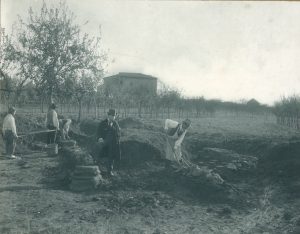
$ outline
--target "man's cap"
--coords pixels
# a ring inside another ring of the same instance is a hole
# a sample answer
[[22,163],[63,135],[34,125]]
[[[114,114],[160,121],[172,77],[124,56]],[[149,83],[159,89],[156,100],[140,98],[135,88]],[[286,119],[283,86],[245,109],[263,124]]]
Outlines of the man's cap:
[[15,112],[16,111],[15,107],[9,107],[8,112],[8,113],[12,113],[11,114]]
[[110,110],[106,113],[111,116],[115,116],[116,114],[116,110],[114,109],[108,109]]
[[51,103],[50,107],[51,109],[55,109],[56,107],[55,103]]
[[182,123],[187,125],[188,126],[192,125],[191,124],[191,120],[189,119],[185,119],[185,121],[184,119]]

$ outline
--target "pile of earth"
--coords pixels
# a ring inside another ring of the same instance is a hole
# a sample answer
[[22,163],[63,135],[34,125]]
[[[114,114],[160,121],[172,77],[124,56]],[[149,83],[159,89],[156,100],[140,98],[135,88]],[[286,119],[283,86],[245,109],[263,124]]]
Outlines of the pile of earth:
[[261,177],[267,180],[280,185],[293,197],[299,197],[300,191],[300,157],[299,159],[300,151],[300,141],[290,141],[288,142],[278,143],[274,143],[268,148],[268,152],[259,160],[259,170]]
[[[165,160],[166,158],[168,144],[167,141],[167,137],[160,126],[155,125],[145,124],[140,119],[127,118],[119,121],[122,128],[121,136],[122,164],[131,167],[142,164],[148,161],[159,160]],[[257,159],[255,156],[239,154],[235,152],[222,147],[220,135],[220,142],[216,136],[211,136],[214,140],[214,141],[207,137],[200,136],[196,133],[188,133],[183,145],[183,150],[184,154],[189,161],[192,161],[198,165],[205,166],[212,170],[215,170],[221,173],[221,168],[228,169],[227,171],[244,171],[253,170],[256,166]],[[73,132],[74,136],[81,139],[83,147],[88,147],[91,153],[96,158],[99,154],[100,148],[96,142],[96,130],[99,122],[94,120],[85,120],[79,124],[79,131]],[[224,176],[227,173],[229,177],[231,173],[223,172]]]
[[[186,187],[192,195],[202,199],[211,199],[221,201],[226,200],[235,193],[232,198],[241,195],[239,191],[233,190],[234,186],[229,184],[236,181],[231,178],[241,179],[238,175],[245,174],[251,170],[255,170],[256,166],[257,158],[249,155],[241,155],[229,150],[204,147],[200,148],[202,138],[198,139],[194,138],[193,145],[197,145],[198,149],[197,155],[191,150],[195,149],[189,145],[191,137],[196,135],[189,134],[183,145],[183,151],[186,158],[194,165],[190,168],[183,168],[175,163],[170,163],[166,158],[169,145],[167,142],[167,137],[163,132],[160,123],[153,125],[150,123],[145,124],[137,119],[127,118],[119,121],[122,129],[121,140],[121,146],[122,156],[120,165],[121,165],[122,182],[118,183],[118,176],[115,180],[113,184],[120,187],[124,184],[134,186],[137,184],[141,187],[157,186],[160,190],[164,188],[170,188],[176,186],[181,186]],[[80,146],[85,147],[91,155],[95,158],[100,155],[101,146],[96,141],[95,137],[96,131],[99,121],[91,120],[86,120],[80,123],[77,129],[72,128],[72,136],[76,139]],[[220,185],[214,181],[215,178],[223,180],[223,176],[226,180],[226,184]],[[106,158],[102,158],[100,168],[102,170],[106,170],[105,165]],[[170,180],[175,185],[169,186]],[[241,200],[244,197],[240,196]]]
[[190,156],[196,156],[205,148],[217,148],[230,150],[240,154],[250,155],[254,155],[258,157],[264,155],[267,151],[270,145],[276,142],[280,143],[285,140],[279,137],[261,136],[253,136],[249,135],[249,136],[238,134],[233,134],[229,136],[225,136],[224,134],[220,133],[195,132],[187,132],[185,139],[185,148],[189,149]]
[[216,173],[220,174],[223,179],[227,181],[234,182],[239,181],[243,178],[248,177],[255,175],[258,160],[257,157],[249,155],[240,154],[234,151],[220,148],[210,148],[206,147],[199,151],[197,157],[193,160],[199,165],[204,165],[210,169],[214,170]]
[[[158,127],[151,125],[146,125],[138,119],[130,118],[126,118],[119,121],[119,124],[122,130],[121,133],[121,141],[122,157],[125,164],[133,166],[142,162],[159,158],[163,159],[163,155],[165,154],[164,143],[166,139],[161,130],[157,132]],[[97,157],[99,154],[100,146],[97,142],[96,135],[97,128],[100,121],[92,120],[85,120],[80,122],[79,126],[72,125],[70,134],[78,143],[82,147],[88,149],[93,156]]]
[[[224,187],[210,189],[210,181],[205,180],[204,175],[211,172],[218,174],[228,184],[233,187],[238,186],[252,177],[258,180],[261,178],[267,178],[270,180],[285,182],[287,190],[297,193],[300,189],[300,182],[297,178],[299,177],[300,162],[298,158],[300,146],[298,142],[293,142],[279,143],[280,139],[271,141],[271,139],[266,138],[262,139],[234,137],[227,139],[221,134],[217,134],[212,135],[194,132],[188,132],[183,145],[183,152],[192,163],[200,168],[198,175],[194,176],[197,172],[193,174],[167,163],[166,156],[167,153],[166,144],[167,139],[159,121],[154,122],[131,118],[126,118],[118,121],[122,130],[121,143],[122,158],[121,161],[121,172],[123,180],[114,184],[121,186],[125,179],[127,184],[140,184],[141,187],[154,186],[170,188],[167,184],[172,181],[176,184],[184,185],[199,195],[199,189],[202,185],[202,191],[210,190],[209,194],[216,189],[221,193],[228,195]],[[99,121],[93,120],[85,120],[78,124],[72,123],[70,136],[77,141],[79,146],[86,155],[92,155],[94,158],[99,156],[99,147],[96,141],[95,135]],[[16,120],[20,132],[25,131],[34,131],[43,129],[44,119],[40,117],[25,116],[21,118],[17,116]],[[157,177],[163,177],[160,184],[151,180],[153,178],[160,179]],[[88,165],[94,164],[89,157]],[[40,139],[46,136],[42,134],[44,136],[36,136]],[[107,159],[103,158],[103,166]],[[72,163],[73,169],[76,163]],[[105,170],[105,166],[102,167],[101,170]],[[147,181],[146,185],[143,183]]]

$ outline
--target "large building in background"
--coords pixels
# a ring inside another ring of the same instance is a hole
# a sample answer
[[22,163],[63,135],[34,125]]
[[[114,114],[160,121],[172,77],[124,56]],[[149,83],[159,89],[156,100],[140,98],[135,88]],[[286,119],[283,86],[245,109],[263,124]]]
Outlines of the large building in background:
[[123,94],[128,94],[132,93],[141,92],[148,96],[148,95],[155,96],[157,93],[157,78],[152,76],[139,73],[130,73],[120,72],[118,74],[104,78],[104,90],[106,94],[106,95],[110,95],[114,96],[117,95],[119,96]]

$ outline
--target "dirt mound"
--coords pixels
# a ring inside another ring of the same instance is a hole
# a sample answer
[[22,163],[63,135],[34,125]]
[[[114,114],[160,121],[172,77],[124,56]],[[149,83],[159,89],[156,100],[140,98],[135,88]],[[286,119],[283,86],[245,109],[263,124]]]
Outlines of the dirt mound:
[[261,168],[265,174],[274,178],[274,179],[281,178],[295,178],[300,177],[300,157],[299,159],[300,151],[300,140],[295,142],[277,143],[272,145],[269,149],[268,153],[263,157],[259,161]]
[[121,146],[122,154],[122,165],[126,167],[128,167],[145,166],[147,162],[156,160],[160,161],[164,158],[159,150],[159,149],[150,144],[146,143],[143,143],[136,140],[127,140],[122,142]]
[[72,171],[74,170],[76,166],[80,165],[84,166],[93,165],[94,163],[93,158],[85,151],[78,147],[63,147],[65,148],[61,148],[59,152],[59,160],[60,164],[63,169]]
[[76,166],[74,173],[72,176],[71,180],[70,189],[73,191],[77,191],[79,192],[84,191],[95,190],[102,180],[102,177],[99,170],[98,166]]
[[161,154],[165,153],[165,148],[164,150],[165,145],[166,137],[165,135],[159,132],[148,130],[142,129],[136,130],[138,129],[127,129],[123,131],[123,134],[121,138],[121,144],[122,142],[135,141],[141,143],[147,144],[157,149]]
[[263,182],[267,183],[276,184],[280,186],[282,194],[289,194],[289,199],[298,198],[300,197],[300,157],[299,159],[300,151],[300,141],[292,142],[276,143],[269,147],[268,153],[262,157],[259,161],[259,170],[261,178],[264,178]]
[[[121,145],[121,161],[122,166],[129,168],[133,168],[133,167],[145,165],[146,162],[153,161],[161,161],[165,159],[166,150],[165,147],[166,138],[163,134],[152,131],[141,129],[124,129],[122,132],[122,136],[120,141]],[[95,142],[91,144],[90,153],[95,159],[100,155],[101,145]]]
[[265,137],[249,136],[237,134],[231,135],[227,135],[220,133],[210,133],[188,132],[185,138],[185,146],[189,151],[191,155],[196,155],[205,148],[221,148],[231,150],[236,152],[240,154],[253,155],[259,156],[265,154],[268,148],[272,142],[282,142],[282,138],[269,137]]
[[120,127],[123,128],[144,128],[145,126],[145,124],[140,120],[135,118],[129,117],[127,118],[121,119],[119,122]]
[[[180,170],[183,168],[170,168],[169,162],[166,158],[168,151],[168,145],[166,136],[161,129],[160,125],[146,124],[137,119],[127,118],[119,121],[122,129],[121,144],[121,164],[122,180],[120,183],[113,181],[120,188],[124,183],[126,186],[132,186],[143,178],[144,178],[138,186],[143,187],[156,186],[169,188],[174,187],[169,185],[170,181],[177,181],[176,186],[183,187],[194,194],[202,200],[209,196],[210,200],[226,202],[233,199],[244,200],[244,195],[229,183],[237,183],[244,182],[241,175],[245,176],[252,175],[256,168],[257,158],[249,155],[236,153],[235,151],[222,148],[227,141],[222,134],[206,135],[192,132],[187,134],[186,138],[183,144],[183,154],[194,163],[195,168],[188,168],[185,170]],[[98,159],[101,148],[92,137],[95,132],[99,121],[87,120],[81,123],[77,133],[78,137],[81,141],[83,147],[87,147],[94,159]],[[165,185],[158,185],[158,182],[151,182],[154,174],[161,174],[164,169],[167,176],[164,181]],[[106,158],[100,158],[99,163],[100,169],[105,171]],[[225,182],[220,184],[216,183],[216,178]],[[137,174],[137,180],[133,180],[133,174]],[[147,181],[148,185],[143,185]],[[157,169],[159,171],[153,172]]]
[[257,158],[253,156],[247,155],[239,154],[231,150],[224,149],[218,148],[203,148],[203,150],[198,152],[198,156],[195,160],[198,165],[202,165],[206,166],[222,176],[226,181],[231,181],[240,180],[242,176],[250,176],[255,172],[257,164]]
[[84,120],[80,122],[79,127],[80,131],[83,133],[87,135],[95,135],[97,131],[98,125],[100,121],[87,119],[88,120]]

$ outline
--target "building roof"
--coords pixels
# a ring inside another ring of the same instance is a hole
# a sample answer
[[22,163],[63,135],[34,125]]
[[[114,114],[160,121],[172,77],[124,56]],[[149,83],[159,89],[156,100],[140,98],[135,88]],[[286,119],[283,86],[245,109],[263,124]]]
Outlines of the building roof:
[[125,78],[129,78],[144,79],[153,79],[157,80],[157,78],[149,75],[147,75],[140,73],[131,73],[123,72],[119,72],[118,74],[106,77],[103,79],[110,78],[121,77]]

